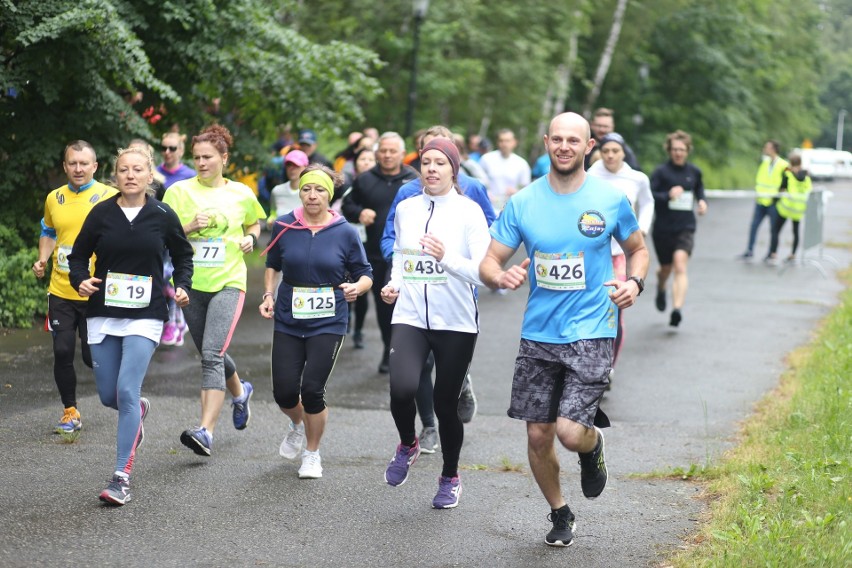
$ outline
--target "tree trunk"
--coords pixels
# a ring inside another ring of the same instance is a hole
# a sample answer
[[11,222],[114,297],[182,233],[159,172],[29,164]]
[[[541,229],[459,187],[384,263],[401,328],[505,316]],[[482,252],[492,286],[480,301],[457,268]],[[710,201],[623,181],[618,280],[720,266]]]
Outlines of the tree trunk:
[[593,87],[589,93],[583,109],[583,113],[588,119],[591,115],[592,109],[596,102],[609,69],[611,62],[620,34],[626,9],[629,0],[618,0],[609,36],[594,78]]

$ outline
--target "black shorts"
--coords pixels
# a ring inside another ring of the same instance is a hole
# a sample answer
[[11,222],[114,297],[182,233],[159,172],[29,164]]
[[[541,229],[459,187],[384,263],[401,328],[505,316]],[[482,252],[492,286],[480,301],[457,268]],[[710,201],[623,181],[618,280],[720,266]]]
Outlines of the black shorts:
[[522,339],[515,365],[510,406],[507,414],[513,418],[536,423],[553,423],[559,415],[589,428],[596,424],[606,426],[599,417],[599,403],[609,382],[610,373],[612,369],[613,338],[581,340],[566,344],[548,344]]
[[50,294],[48,296],[48,304],[47,325],[49,330],[55,332],[74,331],[78,331],[80,337],[84,342],[87,341],[87,334],[86,315],[87,301],[69,300]]
[[685,230],[680,232],[675,233],[659,232],[661,233],[654,232],[653,235],[654,246],[657,256],[659,264],[664,265],[672,264],[675,250],[684,250],[690,257],[694,246],[694,230]]

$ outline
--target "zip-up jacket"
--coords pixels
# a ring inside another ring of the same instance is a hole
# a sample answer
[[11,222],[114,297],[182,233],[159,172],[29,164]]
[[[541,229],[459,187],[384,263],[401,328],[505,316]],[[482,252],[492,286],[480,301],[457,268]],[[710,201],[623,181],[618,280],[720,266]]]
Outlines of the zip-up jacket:
[[380,243],[391,205],[399,190],[404,184],[417,178],[417,172],[408,166],[403,165],[401,171],[397,174],[389,176],[382,172],[378,164],[356,178],[352,185],[352,190],[343,200],[341,211],[348,221],[354,223],[359,222],[359,216],[365,208],[374,210],[376,214],[375,222],[366,227],[367,240],[364,246],[369,260],[383,260],[380,247]]
[[[166,204],[149,197],[133,221],[129,221],[117,202],[118,194],[94,206],[87,217],[68,257],[70,269],[69,278],[74,289],[79,289],[80,284],[90,277],[88,269],[89,261],[93,254],[97,255],[94,276],[102,280],[98,291],[88,298],[86,317],[100,317],[168,320],[168,307],[163,291],[165,287],[163,272],[163,251],[168,250],[174,266],[174,285],[188,291],[192,287],[193,261],[193,249],[186,237],[177,214]],[[104,306],[105,291],[108,272],[152,277],[151,299],[149,305],[143,308]]]
[[[396,236],[391,278],[389,285],[400,292],[393,313],[392,324],[408,324],[423,329],[478,333],[478,312],[475,287],[482,284],[479,278],[479,264],[486,254],[491,238],[483,211],[475,202],[451,190],[447,195],[432,196],[425,193],[400,202],[396,210],[395,224]],[[416,257],[410,253],[422,250],[420,239],[425,233],[431,233],[442,242],[446,252],[437,267],[430,265],[431,256]],[[439,274],[442,270],[447,276],[446,283],[427,283],[405,279],[405,275],[416,273],[418,260],[428,267],[424,272]]]

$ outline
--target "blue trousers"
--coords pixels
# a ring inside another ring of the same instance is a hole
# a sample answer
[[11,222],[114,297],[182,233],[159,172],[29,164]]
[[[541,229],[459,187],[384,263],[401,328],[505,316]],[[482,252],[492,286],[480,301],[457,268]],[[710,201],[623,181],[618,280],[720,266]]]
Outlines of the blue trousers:
[[753,253],[755,243],[759,227],[763,220],[768,216],[769,220],[770,231],[775,222],[775,218],[777,215],[777,210],[774,204],[766,206],[755,203],[755,206],[749,233],[747,252]]
[[94,374],[100,399],[103,405],[118,410],[117,451],[115,471],[131,472],[135,456],[135,448],[141,425],[141,410],[140,401],[141,387],[151,358],[156,347],[156,343],[142,336],[130,336],[124,337],[106,336],[100,344],[91,345]]

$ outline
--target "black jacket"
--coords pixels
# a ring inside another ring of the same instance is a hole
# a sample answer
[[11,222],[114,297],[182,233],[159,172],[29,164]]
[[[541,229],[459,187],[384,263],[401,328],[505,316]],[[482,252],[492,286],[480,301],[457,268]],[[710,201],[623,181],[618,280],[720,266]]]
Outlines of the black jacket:
[[694,211],[670,210],[669,205],[669,189],[680,184],[685,190],[694,192],[694,203],[705,199],[705,195],[701,170],[696,166],[688,162],[681,166],[677,166],[669,160],[655,169],[650,179],[651,191],[655,201],[655,219],[652,233],[676,233],[686,230],[694,231],[697,225]]
[[[174,285],[188,292],[191,287],[193,248],[185,236],[178,215],[167,205],[149,196],[133,222],[129,222],[117,201],[119,194],[101,202],[92,209],[85,221],[68,258],[70,270],[69,277],[71,285],[76,289],[89,277],[88,264],[93,252],[96,256],[94,276],[102,280],[98,291],[88,299],[86,317],[102,317],[168,320],[168,306],[164,295],[163,252],[168,249],[174,266]],[[144,308],[130,308],[105,306],[104,301],[107,272],[152,276],[151,304]]]
[[349,222],[357,223],[363,209],[368,208],[376,211],[376,218],[374,223],[366,228],[367,238],[365,249],[369,260],[384,260],[380,248],[380,243],[392,202],[401,186],[417,178],[417,172],[404,164],[399,174],[389,176],[381,172],[380,165],[376,166],[358,176],[352,184],[352,190],[343,200],[341,208],[343,214]]

